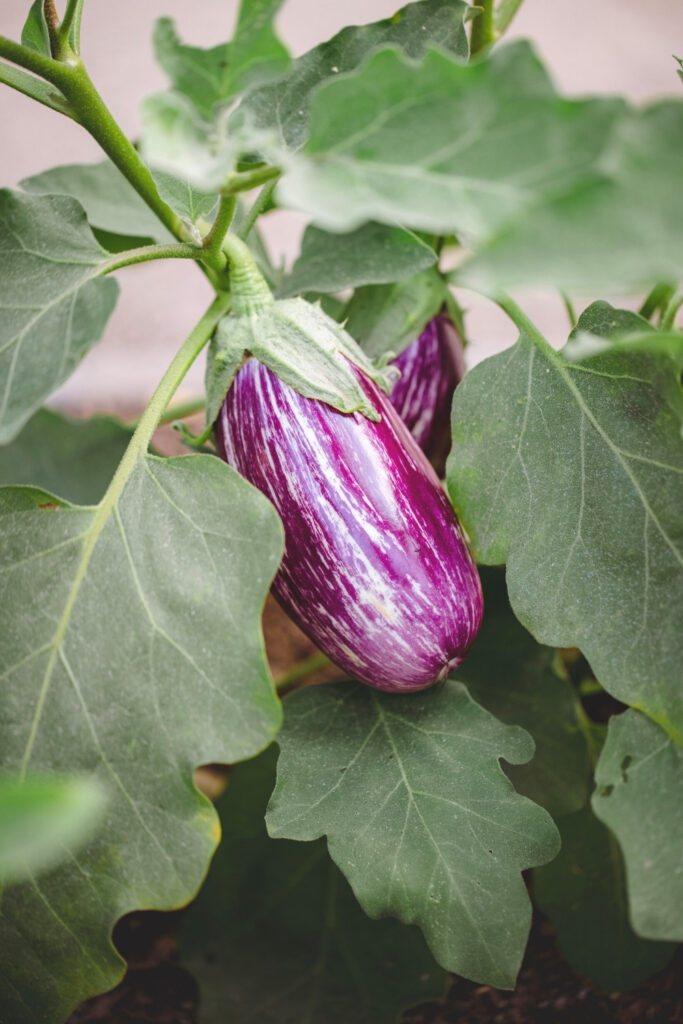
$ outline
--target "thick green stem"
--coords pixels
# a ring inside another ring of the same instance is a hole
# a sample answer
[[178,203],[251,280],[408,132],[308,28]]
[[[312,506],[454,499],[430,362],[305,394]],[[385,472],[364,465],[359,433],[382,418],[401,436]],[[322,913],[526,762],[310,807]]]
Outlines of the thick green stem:
[[176,245],[170,244],[149,245],[129,250],[113,256],[98,267],[97,276],[103,276],[127,266],[162,259],[188,259],[201,260],[204,252],[198,247],[180,243]]
[[300,662],[291,669],[276,680],[276,689],[281,696],[285,691],[290,690],[295,684],[319,671],[328,667],[334,663],[321,651]]
[[224,237],[222,247],[230,262],[230,278],[233,301],[233,309],[236,315],[251,315],[273,303],[273,296],[248,247],[237,235],[228,232]]
[[88,75],[83,65],[79,63],[77,67],[71,69],[61,88],[73,108],[77,113],[80,122],[99,144],[104,151],[168,229],[182,241],[188,241],[181,220],[160,197],[154,179],[132,144],[112,116]]
[[239,232],[239,236],[242,240],[246,239],[253,228],[258,218],[267,207],[271,200],[276,185],[276,181],[272,181],[263,188],[252,205]]
[[210,230],[203,240],[203,246],[207,259],[218,266],[221,259],[224,265],[225,258],[222,254],[222,245],[233,218],[236,205],[236,197],[232,195],[222,195],[216,217]]
[[494,33],[493,17],[494,13],[494,0],[477,0],[477,6],[481,8],[477,16],[473,19],[470,40],[470,48],[472,57],[493,43],[495,38]]
[[496,39],[500,38],[506,31],[522,4],[524,0],[501,0],[499,6],[494,15],[494,34]]
[[61,89],[71,75],[71,69],[55,60],[0,35],[0,57],[5,59],[38,75]]

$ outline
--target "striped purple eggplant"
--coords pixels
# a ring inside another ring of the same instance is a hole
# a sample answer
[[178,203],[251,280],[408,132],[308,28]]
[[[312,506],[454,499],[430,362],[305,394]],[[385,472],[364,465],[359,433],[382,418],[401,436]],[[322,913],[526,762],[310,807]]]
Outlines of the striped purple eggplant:
[[444,476],[447,456],[451,445],[450,416],[453,394],[465,371],[462,341],[450,317],[440,312],[429,321],[419,336],[402,351],[392,364],[401,370],[401,376],[392,387],[390,400],[420,446],[434,466],[439,478]]
[[241,367],[226,397],[215,426],[219,454],[271,500],[284,522],[286,552],[274,584],[274,593],[289,614],[316,644],[350,675],[378,689],[400,692],[422,689],[442,679],[461,662],[479,628],[483,606],[480,580],[452,509],[432,469],[388,399],[358,368],[353,369],[381,419],[374,422],[360,413],[343,414],[324,403],[304,397],[252,357]]

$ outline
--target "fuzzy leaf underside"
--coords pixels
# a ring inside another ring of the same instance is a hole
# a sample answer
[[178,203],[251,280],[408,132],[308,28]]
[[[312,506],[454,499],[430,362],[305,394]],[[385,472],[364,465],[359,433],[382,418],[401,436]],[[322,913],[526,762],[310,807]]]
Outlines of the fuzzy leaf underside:
[[262,605],[281,554],[281,527],[270,505],[223,463],[207,455],[162,460],[148,456],[136,462],[119,498],[91,509],[67,505],[45,492],[23,487],[0,489],[3,543],[0,581],[3,616],[0,652],[3,676],[0,740],[4,772],[88,773],[103,785],[109,798],[102,829],[84,850],[65,849],[66,863],[49,874],[3,891],[0,918],[0,988],[3,992],[3,1023],[60,1024],[78,1002],[117,983],[124,965],[110,943],[110,931],[119,916],[138,907],[170,908],[186,903],[198,889],[219,836],[214,810],[192,784],[197,764],[248,758],[267,745],[280,724],[280,710],[267,668],[260,627]]
[[438,963],[466,977],[498,987],[513,987],[526,941],[530,920],[529,900],[520,874],[524,868],[550,860],[557,851],[557,834],[548,813],[515,792],[498,764],[500,757],[513,764],[528,761],[534,749],[531,739],[521,728],[502,725],[471,699],[463,685],[450,681],[439,691],[397,696],[376,692],[362,685],[342,684],[304,689],[287,700],[285,724],[278,741],[281,748],[277,784],[268,809],[267,823],[270,836],[310,841],[326,834],[330,855],[345,874],[363,908],[372,917],[391,915],[420,927]]

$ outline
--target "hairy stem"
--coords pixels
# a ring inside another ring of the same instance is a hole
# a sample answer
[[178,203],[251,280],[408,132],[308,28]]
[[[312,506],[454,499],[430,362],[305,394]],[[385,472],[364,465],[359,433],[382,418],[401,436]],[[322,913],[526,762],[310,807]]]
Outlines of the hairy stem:
[[474,19],[472,23],[470,42],[471,55],[474,56],[492,43],[495,39],[494,32],[493,18],[494,12],[494,0],[477,0],[477,5],[481,10]]
[[80,35],[83,6],[84,0],[68,0],[64,16],[58,31],[61,40],[65,43],[71,43],[76,54],[80,54]]
[[261,190],[248,212],[243,225],[239,232],[238,238],[246,239],[253,228],[258,218],[268,205],[272,198],[276,183],[276,179],[268,184]]
[[71,69],[50,57],[30,49],[3,36],[0,36],[0,57],[5,59],[38,75],[42,78],[61,89],[70,77]]
[[203,255],[202,249],[195,246],[180,243],[176,244],[162,244],[145,246],[129,250],[116,254],[100,265],[96,276],[103,276],[127,266],[162,259],[171,259],[175,258],[200,260]]
[[[220,265],[223,243],[233,218],[236,205],[236,197],[232,195],[222,195],[216,217],[210,230],[203,240],[203,246],[206,257],[210,262]],[[223,265],[225,260],[223,255],[222,259]]]
[[66,99],[55,87],[20,68],[0,62],[0,84],[5,84],[32,99],[77,121],[77,117],[71,109]]
[[252,189],[260,185],[279,177],[282,171],[277,167],[269,165],[249,171],[234,173],[229,177],[224,190],[225,194],[231,194]]

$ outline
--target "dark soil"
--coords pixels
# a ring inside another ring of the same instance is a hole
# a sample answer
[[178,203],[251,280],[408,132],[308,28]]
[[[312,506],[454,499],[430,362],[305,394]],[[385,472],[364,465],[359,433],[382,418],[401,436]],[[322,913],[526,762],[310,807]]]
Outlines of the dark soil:
[[[610,994],[598,992],[568,966],[556,949],[551,928],[541,918],[534,923],[525,960],[515,992],[504,992],[455,977],[447,998],[440,1004],[425,1004],[405,1014],[405,1024],[650,1024],[683,1024],[683,947],[668,967],[632,993]],[[129,963],[129,971],[117,989],[84,1003],[70,1018],[68,1024],[197,1024],[199,992],[192,976],[175,962],[176,948],[175,935],[182,913],[141,912],[122,919],[115,931],[116,944]]]

